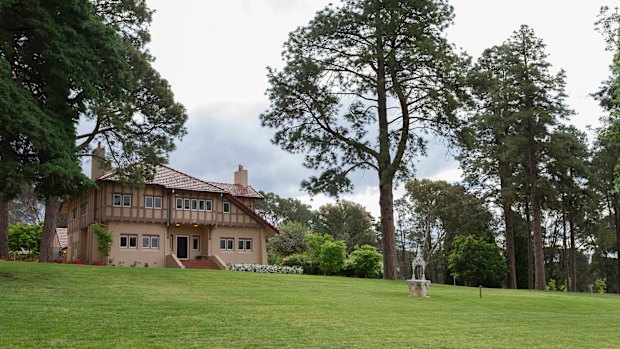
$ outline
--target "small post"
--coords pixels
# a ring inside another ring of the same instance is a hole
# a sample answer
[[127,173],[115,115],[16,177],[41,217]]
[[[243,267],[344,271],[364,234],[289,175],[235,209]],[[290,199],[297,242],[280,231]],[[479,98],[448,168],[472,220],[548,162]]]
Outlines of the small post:
[[482,285],[479,285],[479,295],[481,299],[482,297]]
[[456,286],[455,276],[453,276],[453,286]]

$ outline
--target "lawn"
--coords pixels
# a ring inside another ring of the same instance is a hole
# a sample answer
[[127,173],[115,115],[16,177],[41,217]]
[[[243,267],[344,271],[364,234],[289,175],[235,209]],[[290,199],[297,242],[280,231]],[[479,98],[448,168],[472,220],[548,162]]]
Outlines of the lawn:
[[477,288],[431,285],[428,299],[410,298],[405,281],[393,281],[298,275],[269,275],[224,271],[128,268],[10,262],[0,261],[0,347],[63,348],[255,348],[259,347],[374,348],[430,347],[435,348],[524,348],[539,347],[562,348],[607,348],[620,346],[620,297],[613,295],[581,294],[495,289],[484,289],[480,300]]

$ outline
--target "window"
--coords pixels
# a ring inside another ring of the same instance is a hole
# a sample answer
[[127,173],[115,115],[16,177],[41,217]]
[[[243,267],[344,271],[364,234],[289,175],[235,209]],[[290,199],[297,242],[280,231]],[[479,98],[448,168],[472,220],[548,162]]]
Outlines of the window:
[[80,212],[82,216],[86,215],[87,213],[87,203],[82,203],[80,207]]
[[192,199],[191,202],[191,210],[196,211],[198,208],[198,200],[196,199]]
[[251,252],[252,250],[252,239],[238,239],[238,250],[241,251]]
[[186,210],[190,210],[190,199],[184,199],[184,209]]
[[192,249],[193,251],[197,251],[200,250],[200,237],[198,236],[193,236],[192,239]]
[[71,210],[71,218],[73,219],[77,219],[77,208],[73,208],[75,209]]
[[198,210],[200,211],[204,211],[205,209],[205,200],[199,200],[198,203]]
[[155,196],[154,199],[154,208],[157,209],[161,209],[162,207],[163,202],[163,198],[160,196]]
[[220,249],[223,250],[228,250],[233,251],[234,249],[234,239],[232,238],[220,238]]
[[131,195],[129,194],[124,194],[123,197],[123,207],[131,207]]
[[121,207],[122,197],[122,195],[120,194],[113,194],[113,206],[116,207]]
[[120,248],[137,248],[137,235],[120,235]]
[[226,213],[230,213],[230,203],[228,202],[223,202],[223,212]]
[[212,200],[207,200],[205,201],[206,211],[212,211]]
[[158,249],[159,247],[159,236],[155,235],[143,235],[143,239],[142,246],[143,249]]
[[182,210],[183,208],[183,199],[181,198],[177,198],[176,201],[176,207],[178,210]]
[[145,208],[153,208],[153,197],[151,196],[145,196]]

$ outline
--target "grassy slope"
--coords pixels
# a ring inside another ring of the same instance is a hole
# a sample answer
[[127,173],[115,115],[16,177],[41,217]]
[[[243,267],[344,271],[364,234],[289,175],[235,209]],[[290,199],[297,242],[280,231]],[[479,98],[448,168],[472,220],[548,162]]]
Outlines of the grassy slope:
[[[448,347],[453,348],[516,347],[617,347],[620,342],[620,297],[613,295],[576,294],[485,289],[482,300],[478,295],[478,289],[431,284],[429,299],[409,298],[407,285],[402,281],[371,280],[313,276],[269,275],[222,271],[122,268],[7,262],[0,262],[0,347],[66,348],[163,347],[232,347],[236,348],[281,347],[369,348],[374,347]],[[4,271],[14,274],[13,281],[1,276]]]

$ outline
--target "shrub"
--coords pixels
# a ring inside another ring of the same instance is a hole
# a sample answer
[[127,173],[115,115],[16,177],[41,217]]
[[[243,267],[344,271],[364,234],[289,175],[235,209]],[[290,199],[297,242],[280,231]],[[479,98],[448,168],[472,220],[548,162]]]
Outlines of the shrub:
[[282,257],[272,252],[268,252],[268,264],[271,265],[282,265]]
[[73,260],[72,263],[73,264],[85,265],[88,264],[87,262],[82,260],[78,258],[77,258]]
[[596,292],[602,294],[606,292],[607,285],[606,284],[606,278],[601,278],[603,279],[596,279],[595,282],[595,286]]
[[346,248],[344,241],[325,241],[321,246],[319,255],[318,260],[318,265],[322,273],[330,275],[335,274],[341,271],[345,264],[346,256],[345,252]]
[[377,277],[381,274],[382,262],[382,255],[377,251],[376,247],[369,245],[360,246],[356,245],[349,259],[349,262],[355,275],[368,278],[371,277]]
[[283,266],[294,267],[298,267],[302,268],[305,273],[310,274],[317,274],[318,272],[315,267],[308,254],[304,253],[297,253],[299,254],[294,254],[283,258],[282,263]]
[[287,256],[292,254],[305,252],[307,248],[304,242],[304,237],[311,232],[309,228],[298,222],[287,222],[278,227],[280,233],[276,234],[269,238],[267,245],[268,251],[281,256]]
[[464,281],[466,285],[473,286],[482,285],[488,287],[495,287],[500,286],[502,281],[508,272],[508,269],[501,250],[496,244],[487,242],[480,238],[470,235],[456,237],[453,242],[453,251],[448,257],[448,266],[452,275],[459,279]]
[[17,223],[9,226],[8,231],[8,236],[9,250],[15,252],[21,252],[22,250],[28,252],[26,257],[31,258],[39,254],[39,245],[41,240],[42,230],[41,225],[30,225],[22,223]]
[[299,267],[280,266],[272,265],[245,264],[244,264],[235,264],[230,266],[229,270],[236,271],[253,272],[260,273],[283,274],[303,274],[303,269]]
[[110,253],[113,241],[112,233],[99,224],[96,223],[92,225],[92,229],[94,233],[97,237],[98,245],[99,250],[104,257],[104,260],[106,260]]

